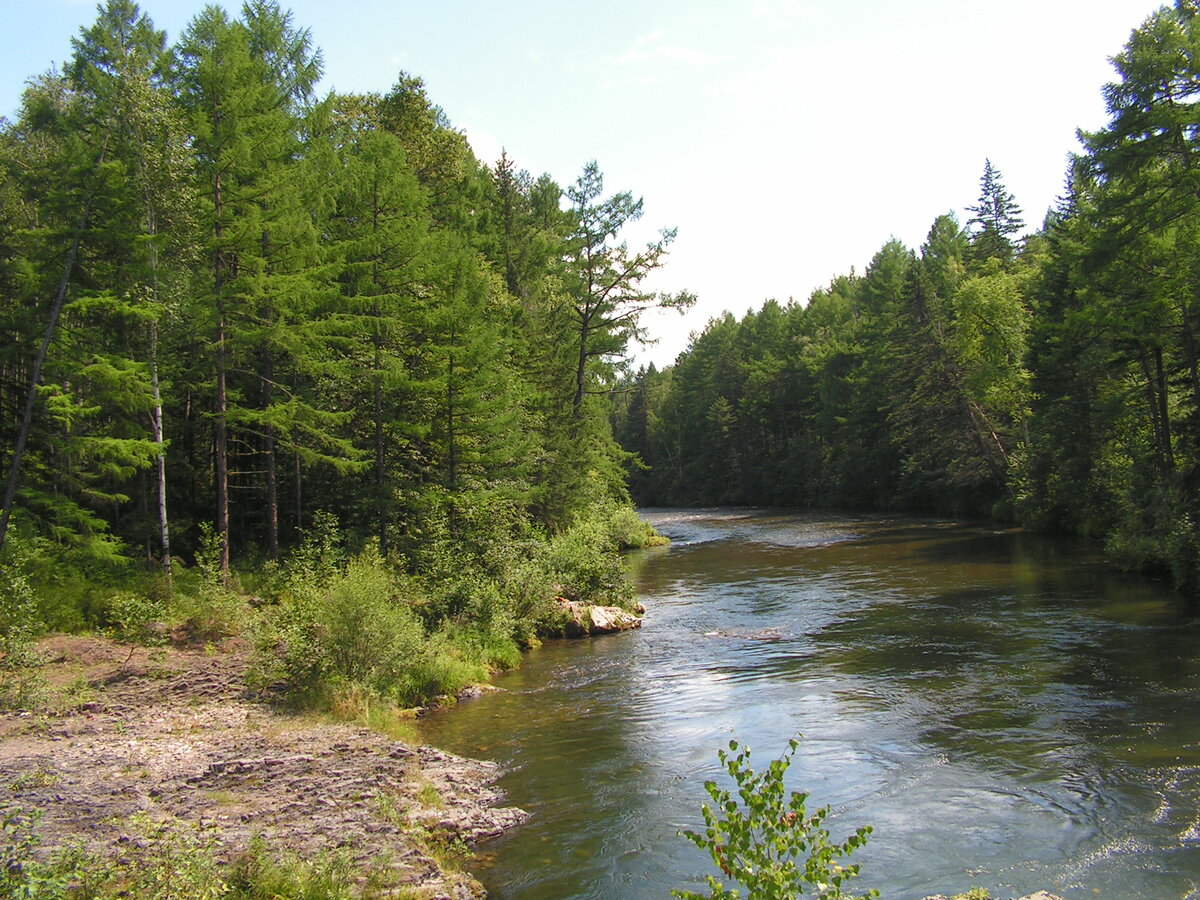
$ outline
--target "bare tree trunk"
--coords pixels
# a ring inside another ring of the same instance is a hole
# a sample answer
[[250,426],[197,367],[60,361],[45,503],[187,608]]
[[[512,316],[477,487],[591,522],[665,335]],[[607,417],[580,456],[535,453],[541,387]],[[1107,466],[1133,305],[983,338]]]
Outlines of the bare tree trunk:
[[156,464],[157,502],[158,523],[160,540],[161,564],[167,583],[168,592],[172,591],[172,572],[169,523],[167,508],[166,461],[164,441],[163,411],[157,362],[157,325],[151,324],[151,378],[154,408],[152,414],[152,432],[157,451]]
[[224,295],[224,259],[220,243],[223,231],[220,219],[222,212],[221,178],[219,172],[214,179],[215,233],[217,246],[214,251],[214,285],[217,309],[215,360],[215,399],[214,432],[216,509],[216,528],[219,545],[219,570],[222,583],[228,586],[230,575],[230,536],[227,416],[226,328]]
[[451,494],[457,492],[457,449],[455,427],[455,403],[456,399],[454,388],[454,356],[451,352],[448,358],[447,387],[447,488]]
[[294,472],[295,488],[294,495],[295,517],[295,526],[297,541],[303,533],[303,528],[302,513],[303,509],[302,502],[302,462],[300,453],[297,451],[294,455]]
[[[280,554],[280,549],[278,517],[278,496],[276,446],[276,439],[274,427],[268,424],[264,430],[264,447],[266,458],[266,497],[267,553],[268,559],[278,561]],[[263,386],[263,401],[265,409],[269,409],[273,394],[273,357],[269,347],[265,351]]]

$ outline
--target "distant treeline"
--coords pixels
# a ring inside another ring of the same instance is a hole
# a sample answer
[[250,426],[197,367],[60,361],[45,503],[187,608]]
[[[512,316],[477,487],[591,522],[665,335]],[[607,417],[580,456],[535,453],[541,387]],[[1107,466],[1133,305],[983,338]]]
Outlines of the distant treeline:
[[1120,563],[1168,574],[1189,593],[1200,591],[1200,70],[1200,15],[1194,2],[1181,0],[1149,17],[1114,61],[1119,79],[1104,88],[1110,119],[1104,129],[1081,135],[1085,151],[1071,161],[1064,196],[1038,231],[1023,238],[1022,212],[991,162],[985,167],[980,198],[964,228],[952,214],[937,218],[919,252],[890,240],[862,273],[838,277],[803,304],[768,302],[739,321],[729,314],[713,320],[669,369],[645,369],[629,382],[614,417],[617,438],[647,466],[631,472],[634,498],[643,504],[812,504],[984,515],[1097,537]]

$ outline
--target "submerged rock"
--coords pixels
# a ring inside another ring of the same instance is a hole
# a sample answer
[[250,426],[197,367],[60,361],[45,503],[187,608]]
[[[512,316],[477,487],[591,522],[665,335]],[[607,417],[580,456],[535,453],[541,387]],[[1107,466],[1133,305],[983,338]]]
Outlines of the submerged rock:
[[562,634],[567,637],[579,637],[619,632],[641,627],[642,617],[619,607],[595,605],[559,597],[556,601],[563,616]]

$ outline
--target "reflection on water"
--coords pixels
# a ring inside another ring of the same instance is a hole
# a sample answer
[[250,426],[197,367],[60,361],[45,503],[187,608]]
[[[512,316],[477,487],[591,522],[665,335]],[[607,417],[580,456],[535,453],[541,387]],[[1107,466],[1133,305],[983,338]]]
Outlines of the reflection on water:
[[778,754],[796,731],[805,735],[788,777],[818,803],[832,803],[835,838],[859,824],[874,824],[876,834],[855,859],[863,864],[861,883],[899,900],[983,885],[999,896],[1049,888],[1066,897],[1200,898],[1200,652],[1197,625],[1173,594],[1150,582],[1105,570],[1087,545],[938,520],[732,511],[661,511],[647,514],[674,544],[639,554],[632,563],[649,614],[642,631],[579,643],[552,643],[530,654],[520,670],[496,679],[503,689],[426,719],[427,739],[453,750],[497,760],[510,770],[502,782],[512,801],[535,814],[527,826],[484,849],[480,879],[499,898],[658,898],[701,882],[707,860],[676,832],[698,824],[704,778],[720,777],[715,751],[732,736],[752,746],[760,763]]

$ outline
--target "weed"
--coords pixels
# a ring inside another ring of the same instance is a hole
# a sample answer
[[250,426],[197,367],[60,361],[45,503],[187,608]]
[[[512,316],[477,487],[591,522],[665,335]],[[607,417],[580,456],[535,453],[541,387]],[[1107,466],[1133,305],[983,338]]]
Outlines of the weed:
[[60,776],[56,773],[39,767],[29,772],[23,773],[13,780],[9,785],[10,789],[14,792],[36,788],[52,787],[59,782]]
[[419,803],[425,807],[435,809],[440,809],[444,807],[444,800],[439,790],[433,784],[426,783],[421,786],[417,792],[416,797]]

